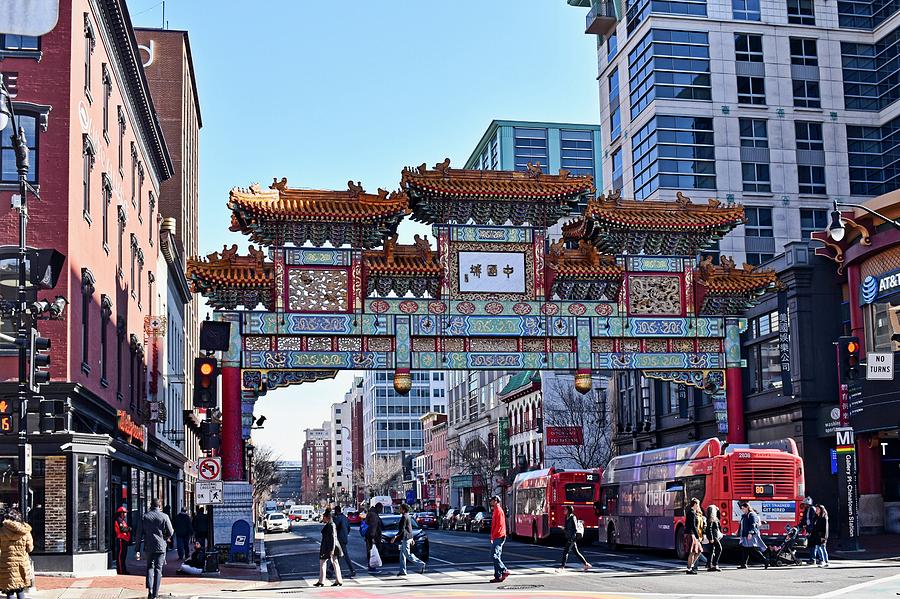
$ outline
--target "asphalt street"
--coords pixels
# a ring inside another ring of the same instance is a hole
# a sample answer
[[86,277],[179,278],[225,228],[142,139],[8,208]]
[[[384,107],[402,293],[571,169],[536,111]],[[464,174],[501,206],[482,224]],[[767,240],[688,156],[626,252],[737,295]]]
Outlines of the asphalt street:
[[733,557],[721,564],[723,573],[707,573],[703,568],[698,576],[686,576],[684,565],[667,552],[640,550],[607,551],[603,543],[581,548],[593,567],[588,573],[582,572],[579,563],[570,559],[566,571],[557,570],[562,550],[559,542],[537,545],[513,539],[506,542],[503,557],[512,575],[501,585],[491,584],[492,570],[488,534],[428,530],[430,558],[425,574],[418,574],[416,568],[410,568],[407,577],[398,577],[399,564],[387,563],[375,576],[366,571],[364,542],[355,527],[351,533],[349,550],[357,570],[357,578],[350,579],[343,564],[344,586],[340,588],[311,588],[318,577],[318,552],[321,524],[296,525],[291,533],[267,534],[266,545],[272,582],[265,590],[252,592],[252,596],[282,597],[317,594],[332,597],[374,597],[388,595],[408,597],[518,597],[695,597],[811,598],[854,597],[876,598],[900,596],[900,559],[834,559],[830,568],[810,566],[764,569],[760,566],[740,571]]

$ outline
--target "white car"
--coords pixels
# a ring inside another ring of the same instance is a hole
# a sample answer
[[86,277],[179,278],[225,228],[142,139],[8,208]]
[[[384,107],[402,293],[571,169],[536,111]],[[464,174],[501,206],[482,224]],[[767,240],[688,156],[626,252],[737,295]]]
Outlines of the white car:
[[291,527],[290,521],[283,513],[277,512],[275,513],[267,514],[264,524],[264,528],[265,532],[290,531]]

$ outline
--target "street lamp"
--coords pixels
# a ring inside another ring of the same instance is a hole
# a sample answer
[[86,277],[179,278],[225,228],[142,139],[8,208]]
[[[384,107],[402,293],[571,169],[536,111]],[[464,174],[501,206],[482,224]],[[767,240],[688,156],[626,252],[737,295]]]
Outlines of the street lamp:
[[830,237],[836,242],[840,242],[844,238],[846,231],[845,226],[846,224],[838,208],[845,207],[859,208],[870,214],[878,217],[889,223],[900,230],[900,220],[896,220],[889,218],[874,210],[862,204],[844,203],[833,202],[833,209],[830,213],[830,222],[827,231]]

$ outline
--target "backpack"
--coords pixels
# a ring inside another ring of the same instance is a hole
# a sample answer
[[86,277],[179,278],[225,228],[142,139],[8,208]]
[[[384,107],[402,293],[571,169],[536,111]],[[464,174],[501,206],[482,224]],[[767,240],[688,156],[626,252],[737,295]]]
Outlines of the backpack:
[[359,531],[361,537],[365,538],[368,530],[368,524],[364,521],[362,522],[361,522]]
[[576,539],[582,539],[584,535],[584,521],[577,519],[575,521],[575,533]]

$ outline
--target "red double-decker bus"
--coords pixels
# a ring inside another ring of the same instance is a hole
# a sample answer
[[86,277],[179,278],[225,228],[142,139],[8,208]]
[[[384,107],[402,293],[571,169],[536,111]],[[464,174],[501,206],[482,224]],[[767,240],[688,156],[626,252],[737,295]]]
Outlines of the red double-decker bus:
[[565,506],[572,504],[576,517],[584,522],[586,536],[591,533],[596,534],[598,519],[594,505],[599,496],[600,470],[568,470],[551,468],[518,474],[513,482],[510,512],[510,525],[514,535],[530,538],[536,543],[554,533],[562,533],[565,521]]
[[711,504],[719,506],[724,545],[738,544],[740,518],[739,501],[747,501],[759,513],[762,521],[761,532],[764,537],[783,535],[786,525],[798,526],[802,514],[802,500],[805,490],[803,462],[792,439],[745,445],[724,445],[720,440],[713,438],[708,440],[614,457],[603,472],[598,507],[601,538],[605,536],[609,547],[614,550],[618,545],[675,549],[680,558],[685,557],[683,544],[685,509],[693,497],[699,499],[704,510]]

